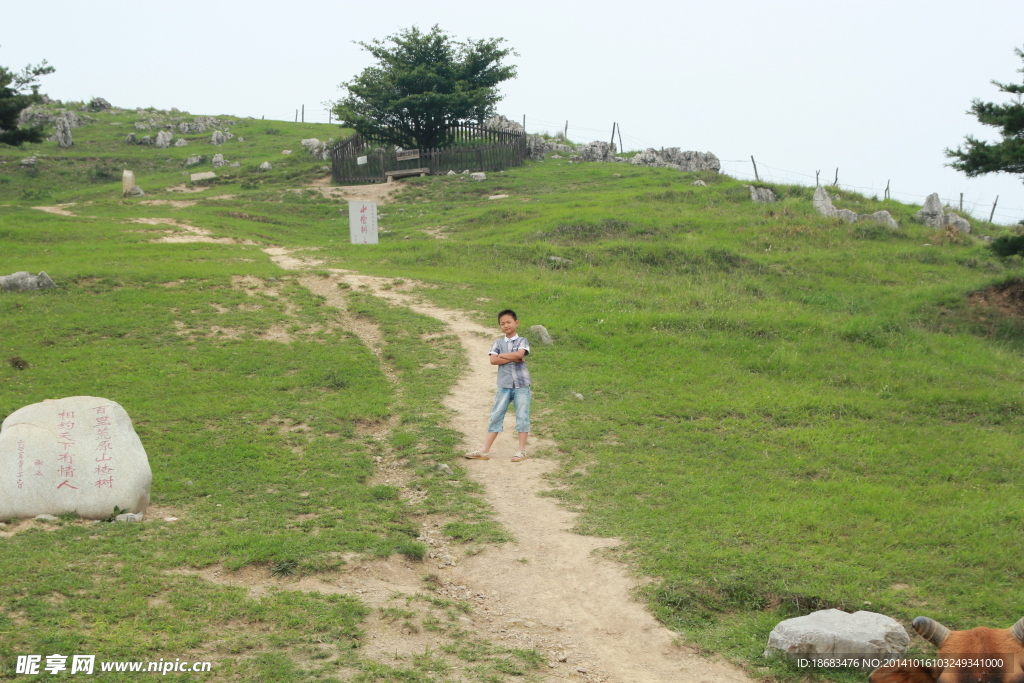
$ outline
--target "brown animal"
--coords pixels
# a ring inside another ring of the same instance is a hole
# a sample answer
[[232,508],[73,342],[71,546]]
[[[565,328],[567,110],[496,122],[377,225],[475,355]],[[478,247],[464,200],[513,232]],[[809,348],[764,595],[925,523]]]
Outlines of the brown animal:
[[940,649],[933,657],[908,657],[906,661],[875,669],[869,676],[870,683],[1024,683],[1024,617],[1009,629],[996,629],[980,627],[965,631],[951,631],[939,623],[927,617],[916,617],[912,623],[914,630]]

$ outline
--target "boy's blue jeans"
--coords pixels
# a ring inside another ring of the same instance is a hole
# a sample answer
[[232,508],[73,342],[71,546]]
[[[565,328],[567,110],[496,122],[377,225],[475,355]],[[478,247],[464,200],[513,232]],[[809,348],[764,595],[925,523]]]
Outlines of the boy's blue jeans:
[[503,432],[503,420],[510,402],[514,404],[516,419],[516,431],[522,433],[528,433],[530,429],[530,420],[529,415],[530,411],[531,393],[530,386],[519,388],[497,388],[495,400],[487,430],[489,432]]

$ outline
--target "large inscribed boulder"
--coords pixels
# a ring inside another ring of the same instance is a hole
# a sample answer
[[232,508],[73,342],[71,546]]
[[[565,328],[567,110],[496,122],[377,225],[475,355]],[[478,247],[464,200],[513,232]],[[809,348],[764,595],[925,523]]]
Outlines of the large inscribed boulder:
[[126,411],[116,402],[99,397],[77,396],[28,405],[10,414],[0,425],[0,520],[73,512],[86,519],[107,519],[118,507],[122,512],[144,513],[149,503],[152,475],[146,453]]

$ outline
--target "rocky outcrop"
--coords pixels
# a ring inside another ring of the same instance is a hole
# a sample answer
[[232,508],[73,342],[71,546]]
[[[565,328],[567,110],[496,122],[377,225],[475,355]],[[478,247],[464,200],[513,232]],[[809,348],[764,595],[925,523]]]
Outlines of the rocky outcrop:
[[190,155],[184,163],[184,167],[188,167],[200,164],[203,160],[203,157],[196,155]]
[[300,143],[305,150],[315,158],[321,160],[328,160],[330,156],[329,148],[333,141],[321,142],[318,138],[302,139]]
[[234,134],[226,131],[215,130],[211,136],[211,144],[218,145],[222,144],[231,139],[235,137]]
[[515,121],[510,120],[503,115],[496,115],[484,121],[483,127],[491,130],[511,132],[525,132],[523,125]]
[[272,165],[268,162],[265,161],[260,164],[259,169],[261,171],[268,171],[272,170]]
[[179,137],[175,142],[174,146],[176,147],[180,147],[187,146],[188,142],[183,138]]
[[610,144],[602,141],[595,141],[581,146],[576,149],[580,161],[599,162],[615,162],[616,158],[616,148],[614,144]]
[[173,137],[171,133],[165,130],[158,132],[154,144],[154,146],[159,149],[166,149],[170,147]]
[[776,201],[776,197],[772,189],[765,187],[758,187],[752,185],[748,186],[752,201],[759,203],[773,203]]
[[53,137],[57,143],[59,147],[64,148],[72,147],[73,142],[70,123],[66,117],[62,116],[55,120],[56,130]]
[[648,148],[634,156],[630,163],[637,166],[660,167],[667,167],[686,172],[707,171],[720,172],[721,166],[720,160],[713,154],[709,152],[704,153],[692,151],[683,151],[677,147],[669,147],[659,151],[652,148]]
[[108,101],[101,97],[95,97],[83,108],[86,110],[96,112],[112,109],[112,105]]
[[77,128],[96,120],[86,116],[79,116],[75,111],[63,110],[55,112],[34,106],[25,109],[19,114],[18,121],[19,126],[28,127],[55,125],[58,119],[65,119],[69,128]]
[[814,208],[823,216],[840,219],[847,223],[851,223],[859,221],[871,221],[892,229],[898,229],[898,225],[888,212],[883,210],[870,214],[859,214],[847,209],[838,209],[833,205],[831,197],[823,187],[818,185],[815,190],[812,200]]
[[951,227],[968,234],[971,230],[970,222],[956,214],[946,212],[937,193],[933,193],[926,198],[923,208],[915,214],[916,218],[925,224],[935,229],[943,229]]

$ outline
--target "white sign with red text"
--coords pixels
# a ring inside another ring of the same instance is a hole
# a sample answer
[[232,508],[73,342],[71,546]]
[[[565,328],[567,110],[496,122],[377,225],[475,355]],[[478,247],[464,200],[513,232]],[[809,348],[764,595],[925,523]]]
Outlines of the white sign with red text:
[[377,203],[370,201],[349,201],[350,242],[354,244],[378,244]]

